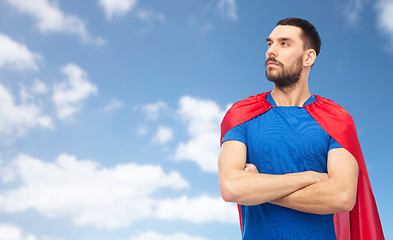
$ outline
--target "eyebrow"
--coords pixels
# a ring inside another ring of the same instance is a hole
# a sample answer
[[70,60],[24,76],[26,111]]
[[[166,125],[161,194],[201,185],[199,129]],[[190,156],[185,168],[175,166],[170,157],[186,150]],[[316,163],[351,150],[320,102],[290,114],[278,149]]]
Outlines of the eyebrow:
[[[293,39],[285,37],[281,37],[283,38],[278,38],[277,40],[282,42],[283,41],[293,41]],[[267,38],[266,41],[269,42],[274,41],[270,38]]]

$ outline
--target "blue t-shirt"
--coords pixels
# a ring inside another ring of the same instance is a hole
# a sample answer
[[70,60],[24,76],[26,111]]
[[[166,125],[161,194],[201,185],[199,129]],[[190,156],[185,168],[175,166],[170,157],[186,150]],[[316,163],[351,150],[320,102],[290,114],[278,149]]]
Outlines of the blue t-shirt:
[[[292,107],[276,106],[270,93],[266,99],[274,107],[264,113],[229,130],[223,138],[222,142],[233,140],[243,142],[247,147],[247,162],[255,165],[260,173],[273,174],[282,174],[307,171],[309,170],[327,173],[327,154],[330,149],[341,147],[309,114],[304,107],[290,106]],[[243,239],[248,240],[264,239],[271,240],[309,240],[313,239],[324,240],[336,240],[333,219],[333,214],[323,215],[307,213],[267,203],[254,206],[241,206],[242,217]],[[304,106],[315,101],[316,97],[312,96],[305,102]]]

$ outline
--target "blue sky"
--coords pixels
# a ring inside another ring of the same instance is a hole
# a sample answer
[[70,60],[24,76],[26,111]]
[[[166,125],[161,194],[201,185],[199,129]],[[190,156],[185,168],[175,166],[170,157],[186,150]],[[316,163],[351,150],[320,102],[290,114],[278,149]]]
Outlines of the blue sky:
[[393,0],[305,1],[288,1],[185,0],[181,1],[159,0],[98,0],[94,1],[0,0],[0,239],[33,240],[88,240],[92,239],[131,240],[188,240],[239,239],[240,235],[235,206],[222,201],[219,193],[216,162],[219,150],[219,125],[227,107],[236,101],[272,89],[272,84],[266,80],[264,67],[266,46],[265,40],[279,19],[291,16],[305,18],[318,28],[323,45],[309,79],[311,92],[332,99],[347,109],[355,120],[386,237],[393,238],[393,194],[392,187],[393,109],[390,98],[393,85]]

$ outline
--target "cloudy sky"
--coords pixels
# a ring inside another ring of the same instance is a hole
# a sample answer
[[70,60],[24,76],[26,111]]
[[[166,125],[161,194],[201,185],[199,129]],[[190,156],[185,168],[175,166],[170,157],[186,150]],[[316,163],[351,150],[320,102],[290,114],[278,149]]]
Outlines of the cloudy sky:
[[0,0],[0,240],[19,240],[235,240],[241,238],[235,205],[221,201],[217,180],[217,158],[219,150],[219,125],[227,107],[236,101],[273,88],[265,77],[264,66],[266,46],[265,40],[278,20],[291,16],[306,18],[318,27],[323,43],[321,53],[310,75],[310,87],[313,93],[332,99],[347,109],[355,120],[387,239],[393,239],[392,177],[393,159],[393,109],[391,102],[393,83],[393,0],[279,1],[195,0],[95,0],[85,1],[67,0]]

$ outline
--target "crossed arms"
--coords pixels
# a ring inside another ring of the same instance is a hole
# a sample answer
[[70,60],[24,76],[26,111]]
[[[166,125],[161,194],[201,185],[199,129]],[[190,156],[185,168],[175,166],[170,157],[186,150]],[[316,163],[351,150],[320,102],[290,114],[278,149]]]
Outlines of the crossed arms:
[[328,152],[328,157],[327,164],[328,174],[311,171],[278,175],[258,173],[257,169],[252,165],[246,164],[246,156],[247,152],[246,147],[243,143],[236,141],[227,141],[223,143],[218,162],[219,181],[221,194],[224,200],[230,202],[235,202],[244,205],[255,205],[267,202],[305,212],[319,214],[328,214],[349,211],[353,208],[356,200],[356,195],[358,172],[358,166],[356,160],[348,151],[343,148],[333,149]]

